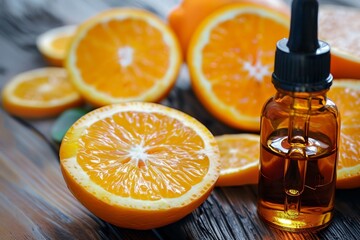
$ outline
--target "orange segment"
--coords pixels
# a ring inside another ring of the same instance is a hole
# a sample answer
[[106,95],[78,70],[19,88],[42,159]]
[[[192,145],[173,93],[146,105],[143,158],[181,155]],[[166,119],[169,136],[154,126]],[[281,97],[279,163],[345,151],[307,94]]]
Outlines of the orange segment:
[[274,94],[275,90],[271,82],[271,74],[273,70],[274,52],[277,41],[288,35],[288,17],[267,8],[253,4],[233,4],[218,10],[204,20],[193,36],[188,53],[188,64],[193,88],[199,99],[210,112],[219,119],[231,126],[252,131],[259,131],[259,117],[263,103]]
[[37,47],[43,56],[51,65],[58,66],[62,66],[65,58],[67,49],[70,42],[77,27],[73,25],[68,25],[49,30],[40,35],[37,39]]
[[60,149],[60,159],[62,171],[67,185],[77,199],[86,207],[96,215],[104,220],[121,227],[137,229],[149,229],[165,225],[178,220],[188,214],[202,203],[210,193],[218,177],[220,169],[219,150],[215,139],[203,125],[191,117],[179,111],[158,104],[133,102],[106,106],[93,111],[83,117],[72,126],[65,136]]
[[319,38],[329,43],[331,47],[331,72],[335,78],[353,78],[357,79],[360,78],[360,46],[359,42],[360,36],[360,25],[358,24],[360,21],[360,10],[355,8],[328,5],[320,8],[319,15]]
[[357,108],[360,104],[360,81],[356,80],[336,80],[331,88],[328,95],[335,103],[338,107],[341,115],[341,126],[340,145],[337,172],[337,188],[353,188],[360,187],[360,121],[359,123],[360,113]]
[[233,134],[231,135],[227,135],[217,136],[216,139],[219,146],[220,153],[221,157],[221,169],[219,178],[215,186],[233,186],[249,184],[257,184],[258,180],[259,172],[259,164],[260,144],[260,140],[259,135],[251,134]]
[[76,87],[89,102],[97,106],[105,105],[111,103],[129,101],[147,101],[156,102],[164,98],[174,85],[181,63],[180,49],[177,40],[170,28],[156,16],[148,12],[138,9],[119,8],[106,11],[83,23],[79,28],[71,44],[66,65]]
[[22,73],[16,76],[7,83],[2,92],[3,105],[6,110],[13,115],[21,117],[34,118],[49,117],[57,115],[68,108],[77,106],[81,104],[82,100],[80,96],[69,80],[65,69],[61,68],[42,68]]

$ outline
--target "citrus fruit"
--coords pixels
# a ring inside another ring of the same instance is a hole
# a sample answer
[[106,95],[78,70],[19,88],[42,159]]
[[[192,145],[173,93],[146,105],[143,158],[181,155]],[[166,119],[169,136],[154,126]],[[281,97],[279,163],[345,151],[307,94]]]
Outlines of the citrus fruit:
[[205,19],[197,29],[192,38],[189,48],[187,59],[193,90],[199,99],[209,112],[228,125],[250,131],[258,131],[260,126],[259,119],[263,103],[276,92],[271,82],[271,74],[273,70],[274,55],[277,41],[282,38],[287,36],[289,31],[289,24],[288,17],[273,10],[259,5],[244,4],[232,4],[219,9]]
[[319,38],[329,43],[331,47],[331,72],[335,78],[351,78],[360,79],[360,23],[360,10],[355,8],[328,5],[319,9]]
[[63,176],[69,188],[73,194],[83,205],[100,218],[117,226],[134,229],[149,229],[159,227],[178,220],[187,215],[204,201],[210,193],[218,177],[220,169],[220,159],[218,147],[215,139],[209,131],[200,123],[188,115],[177,110],[154,103],[136,102],[128,102],[110,105],[97,109],[85,115],[76,122],[65,135],[60,148],[60,160]]
[[289,7],[284,1],[280,0],[210,0],[206,1],[200,0],[183,0],[180,4],[173,9],[168,15],[168,21],[170,26],[174,31],[178,38],[183,52],[183,56],[186,56],[186,54],[190,40],[194,32],[200,23],[209,15],[216,10],[226,5],[236,3],[255,3],[260,4],[273,9],[280,11],[289,15]]
[[337,170],[337,188],[353,188],[360,187],[360,120],[360,111],[357,109],[360,104],[360,80],[335,80],[328,94],[328,97],[333,100],[338,107],[341,117],[341,127],[339,155]]
[[66,66],[76,87],[86,100],[96,106],[100,106],[112,103],[131,101],[137,101],[158,102],[167,95],[175,83],[182,61],[179,44],[173,32],[161,19],[151,13],[144,10],[125,8],[115,8],[101,13],[86,21],[79,26],[70,44],[66,62]]
[[62,68],[52,67],[42,68],[24,72],[16,76],[7,83],[3,89],[2,94],[2,102],[5,110],[16,116],[28,118],[39,118],[56,116],[66,109],[82,104],[82,98],[72,85],[68,78],[66,70]]
[[250,184],[258,184],[259,168],[260,142],[259,135],[253,134],[227,134],[225,135],[217,136],[216,140],[218,144],[220,152],[221,165],[221,169],[219,178],[215,186],[232,186]]
[[47,31],[42,34],[38,37],[36,42],[38,50],[41,52],[44,57],[51,65],[58,66],[62,66],[65,58],[67,49],[73,35],[76,30],[76,26],[72,25],[68,25],[66,26],[58,27]]

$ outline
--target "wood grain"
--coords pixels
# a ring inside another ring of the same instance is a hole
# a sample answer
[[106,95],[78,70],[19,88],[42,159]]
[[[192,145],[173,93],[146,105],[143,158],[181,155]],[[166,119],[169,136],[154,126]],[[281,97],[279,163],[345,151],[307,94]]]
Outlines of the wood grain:
[[[50,131],[55,119],[32,120],[12,118],[0,107],[0,239],[217,239],[343,239],[350,240],[360,238],[360,189],[336,191],[335,218],[331,225],[325,230],[318,232],[289,233],[270,228],[259,219],[256,212],[257,186],[228,187],[216,188],[202,205],[182,220],[164,227],[147,231],[140,231],[118,228],[97,218],[86,209],[71,195],[64,182],[59,168],[58,155],[58,146],[50,139]],[[76,23],[101,10],[114,6],[129,6],[144,7],[164,18],[177,0],[170,1],[130,0],[125,1],[65,0],[60,1],[40,0],[0,0],[0,88],[13,76],[20,72],[46,65],[36,48],[35,43],[36,36],[45,30],[64,24]],[[215,135],[239,132],[215,120],[197,100],[191,89],[185,65],[175,87],[163,104],[182,110],[200,120]]]
[[101,238],[110,239],[128,239],[129,235],[133,239],[158,239],[152,231],[134,231],[115,228],[92,215],[72,196],[66,186],[61,174],[57,155],[43,138],[7,115],[0,109],[0,161],[1,165],[0,172],[0,214],[1,218],[0,233],[0,239],[73,239],[97,239]]

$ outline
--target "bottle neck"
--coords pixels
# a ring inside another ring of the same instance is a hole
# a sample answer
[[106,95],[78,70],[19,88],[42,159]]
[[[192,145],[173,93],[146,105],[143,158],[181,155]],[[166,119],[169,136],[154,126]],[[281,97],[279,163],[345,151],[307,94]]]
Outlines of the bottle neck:
[[307,111],[310,110],[318,109],[326,105],[327,100],[327,96],[326,95],[329,89],[313,92],[295,92],[289,91],[279,88],[277,88],[277,92],[275,96],[275,101],[280,102],[283,104],[288,105],[289,107],[294,109]]

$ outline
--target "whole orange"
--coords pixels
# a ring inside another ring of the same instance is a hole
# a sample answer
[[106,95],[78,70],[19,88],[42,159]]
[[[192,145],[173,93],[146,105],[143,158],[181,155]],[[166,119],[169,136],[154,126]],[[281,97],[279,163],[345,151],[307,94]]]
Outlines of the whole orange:
[[232,3],[254,3],[262,5],[282,12],[290,16],[289,6],[282,0],[205,0],[183,0],[180,4],[171,11],[168,16],[169,25],[173,29],[179,40],[183,53],[184,59],[186,59],[186,54],[189,42],[194,32],[203,19],[213,12],[219,8]]

